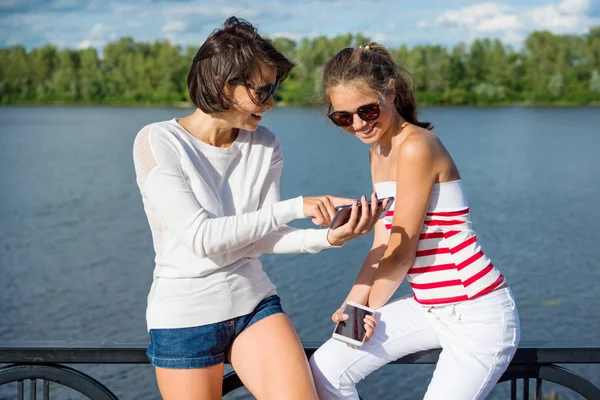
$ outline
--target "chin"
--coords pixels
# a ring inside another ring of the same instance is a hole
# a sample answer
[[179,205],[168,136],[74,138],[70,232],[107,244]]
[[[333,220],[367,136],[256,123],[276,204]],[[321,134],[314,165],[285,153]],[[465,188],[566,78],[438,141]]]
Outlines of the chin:
[[370,145],[375,144],[377,142],[377,138],[376,137],[365,139],[358,139],[365,144]]
[[250,122],[243,124],[244,125],[240,128],[247,131],[253,131],[257,130],[258,126],[259,126],[259,122]]
[[373,135],[369,137],[366,138],[358,137],[360,141],[366,144],[372,145],[372,144],[376,143],[380,140],[381,136],[380,132],[378,132]]

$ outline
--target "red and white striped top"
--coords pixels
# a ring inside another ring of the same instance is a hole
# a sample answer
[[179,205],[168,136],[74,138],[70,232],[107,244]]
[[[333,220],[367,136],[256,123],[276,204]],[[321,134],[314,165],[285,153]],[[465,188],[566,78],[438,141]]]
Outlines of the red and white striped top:
[[[458,180],[434,185],[429,207],[421,232],[414,262],[406,277],[413,290],[415,300],[422,305],[446,305],[472,299],[492,291],[504,283],[505,279],[483,252],[472,229],[469,214],[469,209],[462,181]],[[375,184],[378,197],[396,196],[396,182],[383,182]],[[395,203],[383,219],[390,233]]]

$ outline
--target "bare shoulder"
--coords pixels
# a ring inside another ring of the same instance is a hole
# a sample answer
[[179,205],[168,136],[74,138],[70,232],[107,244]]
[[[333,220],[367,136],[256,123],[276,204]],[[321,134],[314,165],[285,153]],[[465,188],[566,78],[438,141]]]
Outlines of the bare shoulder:
[[438,137],[432,132],[428,130],[414,126],[410,126],[405,139],[400,145],[398,149],[398,155],[399,159],[407,161],[432,161],[438,153],[441,143]]

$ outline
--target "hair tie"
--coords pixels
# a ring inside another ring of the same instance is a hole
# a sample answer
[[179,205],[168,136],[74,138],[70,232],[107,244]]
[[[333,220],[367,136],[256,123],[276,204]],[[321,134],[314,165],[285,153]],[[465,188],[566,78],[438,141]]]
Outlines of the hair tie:
[[366,50],[370,50],[371,49],[369,45],[367,45],[363,48]]

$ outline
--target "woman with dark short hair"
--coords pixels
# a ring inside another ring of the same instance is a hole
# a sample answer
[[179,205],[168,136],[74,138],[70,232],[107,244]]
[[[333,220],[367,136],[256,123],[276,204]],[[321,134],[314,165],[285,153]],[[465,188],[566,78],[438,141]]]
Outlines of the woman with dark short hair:
[[[141,129],[134,142],[134,161],[138,184],[151,230],[156,257],[146,316],[150,339],[147,354],[156,371],[159,388],[164,400],[221,399],[224,362],[229,360],[244,384],[258,399],[316,399],[317,395],[301,343],[290,321],[283,311],[274,286],[264,272],[259,257],[261,253],[313,253],[342,244],[371,230],[381,210],[370,208],[364,197],[361,202],[330,196],[301,197],[280,201],[279,184],[283,163],[282,153],[277,136],[259,124],[264,112],[274,108],[273,93],[294,66],[247,22],[230,17],[221,28],[212,33],[195,55],[188,77],[189,94],[197,110],[186,117],[151,124]],[[297,229],[285,225],[292,220],[309,217],[319,226],[328,226],[335,213],[335,205],[349,205],[353,206],[350,221],[337,229]]]

